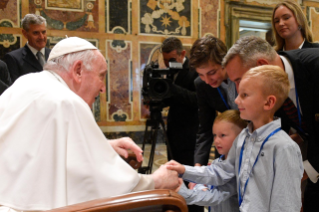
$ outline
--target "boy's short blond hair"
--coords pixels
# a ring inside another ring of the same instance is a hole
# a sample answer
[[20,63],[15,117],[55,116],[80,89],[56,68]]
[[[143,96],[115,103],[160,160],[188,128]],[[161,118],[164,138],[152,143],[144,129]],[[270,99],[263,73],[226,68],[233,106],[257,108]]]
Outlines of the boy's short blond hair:
[[254,80],[262,80],[263,93],[268,96],[269,95],[273,95],[275,96],[277,100],[274,107],[275,111],[279,109],[287,98],[289,93],[290,87],[288,76],[279,66],[269,65],[262,65],[264,66],[259,66],[251,69],[243,75],[242,79],[249,78],[258,78]]
[[227,110],[222,113],[219,113],[217,116],[214,121],[214,124],[221,121],[225,121],[233,124],[237,126],[242,129],[246,128],[247,124],[247,121],[240,118],[240,112],[237,110]]

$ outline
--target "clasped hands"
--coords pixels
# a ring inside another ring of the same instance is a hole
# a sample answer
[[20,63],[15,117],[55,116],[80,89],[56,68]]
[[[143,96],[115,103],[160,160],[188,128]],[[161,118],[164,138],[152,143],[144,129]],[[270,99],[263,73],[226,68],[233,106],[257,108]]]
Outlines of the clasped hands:
[[[172,168],[168,168],[166,164],[164,164],[151,175],[153,179],[155,186],[156,189],[170,189],[174,190],[180,186],[181,184],[181,179],[178,178],[178,171],[177,171]],[[109,140],[110,144],[117,153],[125,158],[129,157],[128,156],[128,151],[126,150],[130,150],[133,151],[136,156],[137,161],[139,162],[143,161],[143,157],[141,148],[135,144],[135,143],[131,138],[127,137],[117,139]],[[167,163],[167,164],[171,164],[172,161],[171,161]]]

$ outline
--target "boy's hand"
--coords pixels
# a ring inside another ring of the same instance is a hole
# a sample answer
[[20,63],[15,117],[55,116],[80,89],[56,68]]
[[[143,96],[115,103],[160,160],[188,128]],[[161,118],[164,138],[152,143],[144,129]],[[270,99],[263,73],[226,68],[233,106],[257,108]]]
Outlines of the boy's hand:
[[167,169],[172,170],[174,170],[178,172],[178,174],[184,174],[185,170],[185,169],[184,165],[181,164],[173,160],[170,161],[165,164],[167,168]]

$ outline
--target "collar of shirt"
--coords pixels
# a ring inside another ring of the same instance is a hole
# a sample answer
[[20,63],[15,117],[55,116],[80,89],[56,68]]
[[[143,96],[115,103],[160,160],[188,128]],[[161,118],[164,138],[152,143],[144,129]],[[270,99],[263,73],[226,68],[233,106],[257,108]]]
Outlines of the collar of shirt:
[[[174,78],[173,82],[175,82],[177,77],[179,73],[178,71],[174,76]],[[184,57],[183,62],[183,66],[186,60],[186,57]]]
[[184,57],[183,60],[183,66],[186,60],[186,57]]
[[[298,48],[301,49],[305,41],[305,38],[302,43]],[[285,51],[285,48],[284,45],[282,51]]]
[[284,65],[285,71],[287,73],[290,85],[289,98],[291,99],[295,106],[296,106],[296,101],[295,84],[293,70],[290,61],[285,57],[280,55],[280,57]]
[[238,107],[236,103],[234,102],[237,96],[237,92],[236,88],[235,83],[228,78],[227,79],[227,83],[226,83],[223,81],[220,86],[221,89],[226,93],[227,101],[227,102],[231,109],[238,109]]
[[59,76],[61,75],[59,75],[53,71],[47,70],[43,70],[45,71],[51,74],[52,74],[53,77],[60,82],[65,86],[68,88],[69,88],[65,81]]
[[266,124],[256,130],[255,129],[252,133],[252,122],[250,122],[245,130],[246,134],[246,136],[251,137],[249,136],[255,135],[256,139],[256,141],[261,142],[265,140],[268,135],[278,128],[281,127],[281,120],[280,118],[276,118],[276,120],[273,120],[273,121]]
[[[36,53],[37,55],[38,50],[35,49],[35,48],[28,44],[28,43],[27,41],[27,45],[31,51],[35,56],[37,59]],[[43,55],[44,57],[45,55],[45,48],[42,48],[40,51]]]

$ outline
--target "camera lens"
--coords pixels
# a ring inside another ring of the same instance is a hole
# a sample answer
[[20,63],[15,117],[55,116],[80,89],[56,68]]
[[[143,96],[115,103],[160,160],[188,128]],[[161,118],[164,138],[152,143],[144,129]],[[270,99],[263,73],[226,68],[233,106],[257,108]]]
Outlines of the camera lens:
[[169,91],[169,85],[167,81],[162,79],[157,79],[155,80],[151,80],[151,91],[153,96],[159,98],[166,96],[166,95]]
[[162,94],[166,92],[167,90],[167,83],[164,82],[166,81],[157,81],[154,85],[154,91],[157,93]]

